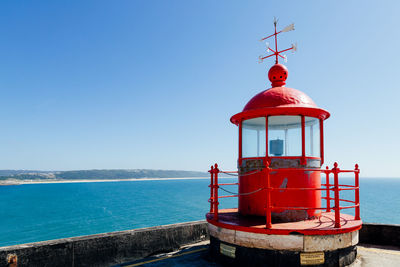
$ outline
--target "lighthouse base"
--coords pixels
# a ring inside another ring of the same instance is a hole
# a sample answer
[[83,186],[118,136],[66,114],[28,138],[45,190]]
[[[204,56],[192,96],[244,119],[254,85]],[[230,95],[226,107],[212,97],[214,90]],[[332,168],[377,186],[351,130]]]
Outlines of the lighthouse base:
[[307,252],[284,250],[263,249],[247,247],[224,242],[210,235],[210,254],[215,260],[227,266],[300,266],[304,265],[319,266],[346,266],[355,261],[357,254],[357,246],[352,246],[331,251],[313,252]]
[[362,220],[355,220],[352,215],[341,214],[340,228],[335,228],[334,213],[327,212],[322,214],[320,218],[316,219],[296,222],[273,224],[270,229],[265,229],[265,218],[261,217],[241,216],[236,209],[228,209],[218,212],[218,220],[214,220],[214,214],[208,213],[207,217],[210,239],[210,251],[212,256],[220,262],[231,265],[244,266],[299,266],[303,265],[322,266],[345,266],[351,264],[356,258],[357,254],[358,232],[362,224]]

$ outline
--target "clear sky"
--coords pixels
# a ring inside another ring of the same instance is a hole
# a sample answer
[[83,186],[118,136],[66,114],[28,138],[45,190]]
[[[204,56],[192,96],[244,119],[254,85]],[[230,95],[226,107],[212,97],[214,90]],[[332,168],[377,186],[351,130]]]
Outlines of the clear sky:
[[51,170],[134,168],[205,170],[216,161],[225,169],[235,169],[237,157],[237,127],[229,122],[231,116],[241,111],[246,103],[257,93],[270,87],[267,72],[273,61],[258,64],[258,56],[265,53],[265,46],[257,40],[273,32],[273,16],[278,17],[280,28],[295,22],[296,30],[284,34],[280,40],[281,48],[289,47],[292,42],[298,42],[298,53],[288,53],[289,76],[287,86],[301,90],[310,96],[319,106],[328,110],[331,114],[325,125],[325,154],[328,165],[337,160],[341,168],[353,168],[355,163],[359,163],[363,176],[380,177],[400,177],[399,164],[400,142],[399,64],[400,30],[399,1],[117,1],[9,1],[0,2],[0,169],[28,169]]

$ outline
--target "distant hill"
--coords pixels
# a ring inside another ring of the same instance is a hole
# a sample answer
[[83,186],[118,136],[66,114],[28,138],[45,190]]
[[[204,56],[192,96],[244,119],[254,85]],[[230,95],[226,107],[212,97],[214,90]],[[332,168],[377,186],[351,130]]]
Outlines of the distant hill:
[[82,179],[86,180],[105,179],[109,180],[116,179],[130,179],[134,178],[138,179],[145,178],[176,178],[199,177],[207,177],[210,175],[205,172],[170,170],[135,169],[130,170],[122,169],[114,169],[112,170],[87,170],[65,171],[45,171],[23,170],[0,170],[0,180],[6,180],[10,179],[23,180],[74,180]]
[[43,171],[27,170],[0,170],[0,177],[3,176],[9,176],[18,174],[35,173],[49,173],[52,171]]

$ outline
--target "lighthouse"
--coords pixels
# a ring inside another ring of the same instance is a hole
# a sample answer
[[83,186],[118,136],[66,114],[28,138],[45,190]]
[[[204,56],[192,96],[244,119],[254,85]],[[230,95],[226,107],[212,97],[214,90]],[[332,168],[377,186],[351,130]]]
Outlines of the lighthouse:
[[[279,34],[294,30],[293,23],[279,31],[275,20],[273,34],[261,40],[274,39],[275,48],[266,47],[270,54],[259,59],[275,58],[275,64],[269,69],[268,76],[271,86],[250,99],[241,112],[231,116],[231,122],[238,127],[238,171],[225,171],[216,164],[211,166],[210,201],[210,212],[206,214],[210,235],[210,253],[216,259],[224,263],[245,266],[299,266],[303,265],[328,266],[344,266],[353,262],[357,254],[358,232],[361,227],[359,196],[359,169],[357,163],[352,170],[341,170],[336,162],[332,167],[324,166],[324,123],[330,116],[329,112],[317,106],[309,96],[299,90],[285,86],[290,71],[278,61],[285,58],[284,52],[291,50],[295,51],[297,47],[293,45],[289,48],[279,51],[277,42]],[[220,202],[231,197],[238,198],[238,205],[229,209],[219,209]],[[221,183],[219,179],[221,174],[237,176],[237,183]],[[342,184],[340,178],[341,173],[352,173],[352,183]]]

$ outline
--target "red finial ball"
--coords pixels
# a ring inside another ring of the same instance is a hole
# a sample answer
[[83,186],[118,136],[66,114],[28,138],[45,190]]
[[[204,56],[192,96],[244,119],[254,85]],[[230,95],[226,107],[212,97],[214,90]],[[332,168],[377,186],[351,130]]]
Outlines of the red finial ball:
[[278,64],[273,65],[270,69],[268,73],[269,80],[271,81],[272,85],[272,87],[278,87],[283,86],[286,84],[286,80],[288,76],[288,69],[283,65],[278,63]]

